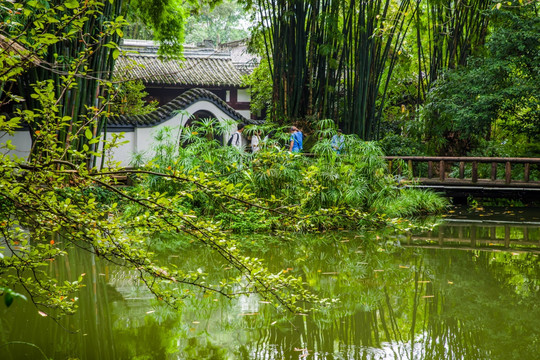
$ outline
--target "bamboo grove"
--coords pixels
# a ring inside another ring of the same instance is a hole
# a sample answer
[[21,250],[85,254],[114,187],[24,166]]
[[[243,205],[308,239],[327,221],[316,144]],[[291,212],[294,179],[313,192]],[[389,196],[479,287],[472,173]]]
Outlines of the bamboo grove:
[[[485,13],[494,4],[490,0],[471,0],[469,1],[451,1],[447,3],[440,1],[427,2],[427,6],[423,10],[419,0],[416,5],[416,35],[419,63],[419,74],[425,74],[426,78],[425,83],[420,77],[418,84],[423,93],[418,97],[423,99],[427,90],[436,79],[442,70],[454,68],[467,65],[467,58],[477,52],[479,47],[485,43],[488,27],[488,18]],[[423,26],[427,30],[423,37],[421,30]],[[420,14],[425,13],[425,19],[421,20]]]
[[[531,0],[519,0],[507,2],[483,0],[238,0],[256,13],[254,38],[260,39],[263,57],[269,65],[270,83],[258,84],[270,98],[268,119],[279,124],[300,123],[309,134],[318,119],[332,118],[345,133],[355,133],[363,139],[379,139],[382,135],[381,125],[396,78],[396,69],[406,63],[414,64],[411,76],[415,77],[414,96],[407,103],[417,108],[424,104],[434,83],[446,70],[466,67],[469,58],[482,52],[488,35],[490,14],[501,7],[512,8],[535,5]],[[87,147],[95,153],[86,161],[91,165],[99,155],[96,150],[98,136],[106,131],[107,103],[115,97],[115,87],[110,81],[115,58],[120,55],[119,41],[128,22],[145,22],[153,31],[154,37],[160,41],[162,55],[181,57],[184,24],[189,14],[197,11],[203,4],[193,0],[180,3],[175,0],[132,0],[86,1],[35,0],[24,2],[9,2],[0,11],[0,43],[6,43],[10,51],[5,51],[4,74],[15,81],[6,82],[1,79],[0,104],[2,113],[17,113],[30,128],[35,146],[34,155],[39,156],[40,149],[39,128],[46,122],[35,120],[25,110],[54,106],[66,123],[56,127],[58,144],[82,150]],[[41,86],[43,92],[55,95],[48,104],[41,104],[27,92],[34,85]],[[19,64],[8,64],[20,57],[23,70],[16,76],[8,72]],[[436,116],[426,122],[426,129],[430,128]],[[24,58],[24,49],[34,56]],[[205,0],[210,5],[219,1]],[[435,136],[425,131],[427,138]]]
[[[0,112],[16,115],[19,120],[30,129],[33,146],[32,157],[46,156],[41,152],[47,151],[43,145],[39,135],[45,131],[44,126],[53,126],[58,146],[84,151],[90,150],[91,154],[84,160],[90,165],[94,165],[97,157],[98,136],[106,132],[106,120],[109,102],[114,100],[117,88],[111,81],[114,62],[121,53],[119,45],[124,29],[128,23],[126,19],[140,19],[154,31],[155,37],[161,44],[160,54],[179,58],[183,47],[183,24],[188,12],[184,7],[195,11],[202,3],[190,1],[181,4],[174,0],[154,0],[150,1],[130,0],[85,1],[69,0],[33,0],[21,2],[11,1],[0,6],[0,34],[2,71],[0,75]],[[47,118],[37,114],[47,108],[53,108],[62,119],[61,123],[50,124]],[[43,102],[43,97],[30,93],[31,88],[49,95],[48,101]]]
[[[54,105],[58,106],[60,116],[70,116],[69,125],[59,127],[57,133],[58,143],[70,145],[75,149],[82,150],[84,146],[96,146],[88,141],[103,131],[105,124],[104,117],[99,116],[100,96],[104,95],[103,85],[100,80],[109,80],[118,51],[114,45],[119,41],[119,36],[108,20],[121,14],[121,2],[110,3],[106,1],[101,9],[99,7],[79,8],[77,3],[65,2],[64,7],[74,10],[73,22],[79,22],[84,16],[89,19],[78,27],[71,26],[60,19],[56,22],[56,11],[51,12],[44,20],[51,21],[52,32],[61,33],[68,33],[72,31],[80,31],[82,36],[55,41],[43,50],[43,57],[40,62],[40,66],[34,66],[21,76],[18,80],[19,92],[23,93],[33,85],[48,80],[52,86],[47,86],[46,89],[54,93]],[[47,119],[41,119],[35,123],[28,120],[34,142],[38,140],[38,136],[47,124]],[[41,103],[33,96],[26,98],[23,107],[26,110],[42,108],[45,104]],[[49,10],[43,7],[37,1],[35,7],[36,13],[43,9],[46,14]],[[92,136],[87,136],[79,131],[82,127],[90,129]],[[81,76],[73,77],[69,76],[70,72],[80,72]],[[89,69],[85,72],[78,69],[84,65]],[[118,30],[123,24],[116,24]]]
[[432,84],[443,70],[466,65],[468,57],[474,54],[483,43],[487,35],[488,17],[485,12],[495,5],[489,0],[380,0],[369,1],[347,0],[257,0],[255,6],[258,11],[258,16],[273,87],[271,117],[277,123],[299,122],[312,119],[330,118],[337,119],[340,127],[347,133],[355,133],[364,139],[376,139],[379,135],[379,128],[393,71],[398,61],[404,61],[400,55],[405,45],[414,48],[418,59],[416,104],[422,103]]

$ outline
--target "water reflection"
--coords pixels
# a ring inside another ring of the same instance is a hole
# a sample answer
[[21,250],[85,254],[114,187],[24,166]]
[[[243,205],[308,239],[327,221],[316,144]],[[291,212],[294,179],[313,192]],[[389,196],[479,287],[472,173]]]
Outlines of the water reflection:
[[[353,248],[335,242],[333,248],[334,256],[330,262],[320,259],[311,259],[307,268],[303,266],[304,273],[319,277],[320,291],[326,296],[340,296],[343,302],[335,308],[303,317],[295,317],[278,328],[264,324],[258,329],[265,337],[256,342],[251,351],[252,358],[279,359],[295,359],[299,356],[293,349],[307,348],[313,358],[324,359],[488,359],[521,357],[534,359],[538,351],[539,330],[536,320],[540,314],[534,307],[538,297],[538,258],[532,254],[513,255],[509,254],[469,253],[459,251],[410,249],[393,251],[385,248],[370,249],[363,244]],[[524,265],[531,265],[534,273],[519,274]],[[358,251],[362,251],[364,262],[359,264],[354,261]],[[513,289],[518,284],[529,291],[523,292]],[[534,284],[525,284],[534,275]],[[296,258],[303,258],[302,254],[295,253]],[[322,253],[315,247],[314,253]]]
[[[540,351],[540,269],[536,245],[540,239],[538,228],[519,229],[501,224],[493,229],[459,223],[447,225],[431,233],[417,234],[417,247],[414,238],[371,232],[363,234],[345,233],[298,237],[286,244],[273,242],[269,239],[250,239],[250,246],[255,256],[265,258],[274,271],[285,271],[302,277],[307,284],[323,297],[340,299],[336,305],[310,314],[293,315],[279,310],[254,295],[229,300],[209,294],[188,297],[181,313],[158,305],[138,283],[136,275],[121,268],[102,263],[82,252],[71,253],[64,263],[51,264],[51,270],[61,279],[69,280],[81,273],[86,272],[86,287],[80,295],[80,308],[77,314],[61,321],[61,326],[38,315],[36,310],[28,304],[1,310],[0,345],[12,341],[25,341],[39,346],[47,356],[54,358],[110,359],[426,359],[536,359]],[[205,272],[219,274],[208,281],[219,280],[223,272],[230,271],[222,261],[200,248],[182,252],[182,256],[169,258],[180,266],[192,268],[204,267]],[[0,359],[40,359],[34,347],[19,344],[11,344],[0,347]]]
[[519,251],[524,251],[536,253],[540,253],[540,222],[503,221],[477,220],[476,221],[455,219],[451,219],[432,230],[410,236],[404,245],[417,247],[422,246],[443,248],[441,247],[458,248],[464,250],[477,250],[482,249],[486,251],[496,251],[500,250]]

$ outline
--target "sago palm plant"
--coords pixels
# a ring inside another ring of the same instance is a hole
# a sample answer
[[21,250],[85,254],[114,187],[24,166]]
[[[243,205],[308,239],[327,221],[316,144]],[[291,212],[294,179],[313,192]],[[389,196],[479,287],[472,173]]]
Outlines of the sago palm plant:
[[[344,145],[339,154],[333,149],[331,139],[338,133],[332,121],[327,119],[320,121],[314,134],[317,139],[312,148],[313,156],[291,153],[286,148],[290,135],[287,128],[277,128],[275,132],[267,125],[246,127],[245,134],[261,133],[261,137],[273,133],[262,144],[260,151],[252,154],[232,146],[222,146],[215,136],[230,133],[230,123],[202,119],[183,129],[166,128],[156,134],[152,157],[147,166],[162,171],[170,171],[187,176],[204,177],[234,195],[250,194],[267,207],[279,209],[286,208],[298,214],[311,214],[326,209],[351,209],[402,216],[435,211],[444,207],[445,201],[432,193],[402,188],[389,172],[381,150],[375,143],[362,141],[355,135],[344,135]],[[196,191],[194,185],[168,181],[163,178],[148,176],[144,185],[155,191],[190,191],[192,195],[180,206],[188,206],[203,215],[215,216],[223,212],[223,199],[212,190]],[[337,226],[340,220],[319,218],[319,227]],[[236,221],[233,213],[219,215],[224,222]],[[253,222],[260,216],[266,216],[261,212],[252,212]]]

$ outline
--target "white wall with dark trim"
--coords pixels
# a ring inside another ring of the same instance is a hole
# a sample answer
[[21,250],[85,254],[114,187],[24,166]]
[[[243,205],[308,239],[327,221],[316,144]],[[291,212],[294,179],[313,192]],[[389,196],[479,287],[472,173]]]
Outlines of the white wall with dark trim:
[[[123,139],[119,140],[120,145],[116,148],[109,150],[106,155],[105,165],[109,162],[119,162],[121,166],[128,167],[132,162],[134,154],[140,153],[149,158],[153,156],[152,151],[152,145],[154,141],[154,137],[159,130],[165,127],[178,128],[185,125],[191,116],[200,111],[210,112],[214,117],[220,121],[227,121],[233,119],[221,109],[213,103],[205,100],[201,100],[187,107],[173,117],[153,127],[136,127],[124,130],[120,128],[112,128],[108,131],[107,138],[110,141],[112,132],[118,134],[123,132]],[[0,153],[14,155],[24,158],[28,158],[32,145],[29,131],[26,129],[17,131],[12,135],[0,132],[0,144],[5,144],[9,139],[16,148],[15,150],[9,150],[3,146],[0,150]],[[233,129],[230,133],[223,135],[224,144],[237,129]],[[247,147],[247,140],[242,137],[243,145]],[[97,166],[102,166],[99,162]]]

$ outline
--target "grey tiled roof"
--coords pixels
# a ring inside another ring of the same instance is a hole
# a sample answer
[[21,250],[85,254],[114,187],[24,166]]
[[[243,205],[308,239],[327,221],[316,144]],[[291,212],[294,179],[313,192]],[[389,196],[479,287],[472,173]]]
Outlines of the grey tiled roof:
[[242,74],[233,63],[230,57],[212,53],[205,55],[203,54],[191,55],[186,52],[184,60],[159,60],[157,54],[146,54],[131,54],[122,56],[117,59],[114,72],[115,77],[123,80],[140,79],[147,85],[159,85],[180,86],[184,85],[199,86],[221,86],[242,87]]
[[107,122],[108,129],[115,129],[115,128],[128,130],[137,127],[151,127],[162,123],[172,118],[181,110],[185,109],[198,101],[203,100],[209,101],[215,105],[234,120],[248,124],[258,124],[262,121],[248,119],[244,117],[216,95],[208,90],[202,89],[192,89],[187,91],[173,100],[150,113],[145,115],[124,116],[126,115],[110,117]]

